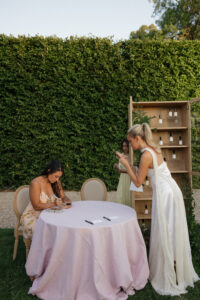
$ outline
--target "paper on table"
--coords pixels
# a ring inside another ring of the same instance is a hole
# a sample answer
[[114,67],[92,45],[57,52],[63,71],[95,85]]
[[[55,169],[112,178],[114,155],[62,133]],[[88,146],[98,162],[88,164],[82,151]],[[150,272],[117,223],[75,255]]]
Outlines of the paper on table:
[[109,216],[108,218],[111,220],[118,219],[120,217],[118,216]]
[[103,222],[102,220],[98,219],[96,220],[91,220],[92,223],[95,224]]

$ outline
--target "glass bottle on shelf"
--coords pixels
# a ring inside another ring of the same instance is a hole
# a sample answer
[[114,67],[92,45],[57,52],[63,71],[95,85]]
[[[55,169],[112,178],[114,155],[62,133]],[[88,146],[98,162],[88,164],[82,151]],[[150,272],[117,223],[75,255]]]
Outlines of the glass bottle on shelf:
[[174,109],[174,117],[177,117],[178,115],[177,109],[175,107]]
[[179,145],[183,145],[182,137],[180,135],[179,138]]
[[142,219],[141,229],[143,233],[144,232],[148,230],[147,224],[146,226],[144,219]]
[[149,213],[148,208],[148,207],[149,206],[145,205],[145,209],[144,214],[148,215],[147,214]]
[[159,124],[162,124],[163,122],[161,115],[159,115]]
[[172,111],[170,107],[169,110],[169,114],[168,112],[169,117],[172,117]]
[[170,134],[169,141],[172,142],[173,142],[173,138],[172,133],[171,131]]
[[160,139],[159,143],[161,147],[163,145],[163,141],[161,136],[160,138]]
[[148,186],[149,186],[149,181],[147,176],[146,175],[145,185]]
[[173,150],[172,157],[172,159],[176,159],[176,155],[175,150]]

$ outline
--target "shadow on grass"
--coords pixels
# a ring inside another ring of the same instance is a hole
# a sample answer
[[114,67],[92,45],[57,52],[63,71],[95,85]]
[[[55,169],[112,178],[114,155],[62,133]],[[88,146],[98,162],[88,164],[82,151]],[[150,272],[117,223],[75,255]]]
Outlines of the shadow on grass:
[[[40,299],[35,296],[28,295],[28,291],[31,285],[30,281],[26,274],[24,266],[25,264],[25,247],[22,238],[20,238],[16,260],[14,262],[12,259],[14,241],[13,230],[11,229],[0,229],[0,300],[17,300],[36,299]],[[195,288],[188,288],[188,293],[180,297],[160,296],[154,291],[149,283],[146,286],[143,290],[137,291],[135,295],[128,298],[128,300],[154,300],[161,299],[166,300],[170,299],[185,300],[200,300],[200,282],[195,284]],[[197,272],[200,274],[200,266],[195,266]],[[64,300],[72,300],[67,298]],[[80,299],[83,300],[89,300],[87,299]],[[95,300],[100,300],[98,299],[92,299]]]

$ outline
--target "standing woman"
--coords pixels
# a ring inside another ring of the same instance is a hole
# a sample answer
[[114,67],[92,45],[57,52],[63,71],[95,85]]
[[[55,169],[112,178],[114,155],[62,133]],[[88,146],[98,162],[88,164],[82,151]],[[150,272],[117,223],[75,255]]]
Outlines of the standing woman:
[[30,201],[28,205],[22,215],[20,221],[22,228],[23,232],[23,236],[28,239],[32,239],[32,238],[37,220],[42,210],[56,206],[62,206],[63,203],[67,203],[70,204],[64,207],[67,208],[71,207],[71,202],[69,198],[65,195],[59,178],[63,175],[64,169],[61,163],[57,160],[52,160],[46,167],[40,176],[33,179],[30,185]]
[[127,171],[135,185],[138,187],[142,184],[147,174],[151,179],[153,192],[152,205],[152,217],[150,243],[149,263],[150,269],[150,281],[154,289],[161,295],[169,295],[173,296],[188,292],[186,290],[187,286],[194,286],[194,282],[200,280],[193,267],[186,217],[183,196],[177,184],[171,175],[166,163],[164,161],[160,149],[153,141],[151,130],[147,123],[133,125],[135,126],[129,129],[127,137],[134,150],[140,149],[142,153],[139,169],[137,175],[134,172],[126,158],[121,153],[116,152],[120,162],[126,167]]
[[[128,175],[126,169],[119,161],[118,165],[117,163],[114,164],[114,168],[120,173],[119,183],[118,184],[116,196],[116,202],[127,205],[132,207],[131,195],[130,190],[130,178],[129,173]],[[124,157],[129,161],[129,142],[127,139],[123,139],[122,144],[122,149]]]

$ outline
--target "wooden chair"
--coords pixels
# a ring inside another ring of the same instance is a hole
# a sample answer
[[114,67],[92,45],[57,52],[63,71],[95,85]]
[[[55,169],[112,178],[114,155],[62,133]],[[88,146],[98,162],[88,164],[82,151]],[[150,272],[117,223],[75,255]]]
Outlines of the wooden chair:
[[107,196],[107,190],[105,185],[103,181],[97,178],[90,178],[84,182],[81,188],[81,200],[101,200],[105,201]]
[[[23,233],[20,225],[20,221],[21,215],[22,215],[30,200],[29,193],[29,185],[22,185],[24,186],[20,186],[16,191],[14,196],[13,207],[17,220],[14,230],[14,234],[15,240],[14,245],[13,256],[13,260],[17,259],[16,258],[18,248],[18,244],[19,236],[23,236]],[[31,240],[23,237],[26,249],[26,258],[28,257],[28,253],[30,248],[31,242]]]

